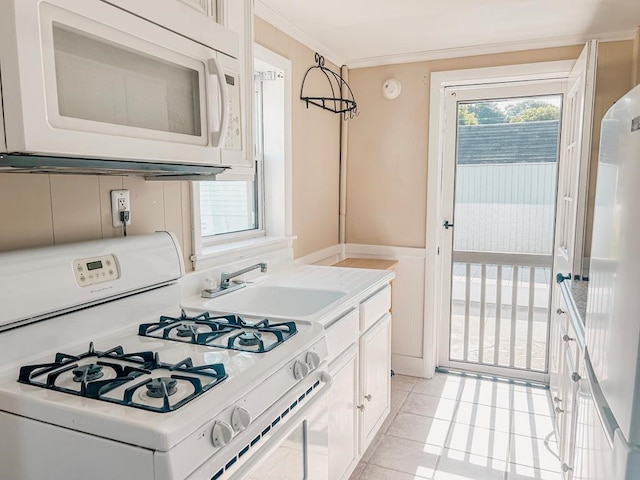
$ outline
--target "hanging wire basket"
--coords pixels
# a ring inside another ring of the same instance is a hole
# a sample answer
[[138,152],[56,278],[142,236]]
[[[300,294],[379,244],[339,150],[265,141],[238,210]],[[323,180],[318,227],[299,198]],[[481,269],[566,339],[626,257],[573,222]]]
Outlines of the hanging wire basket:
[[[352,90],[342,76],[325,66],[325,58],[316,52],[315,57],[316,65],[309,68],[303,78],[300,97],[306,104],[307,108],[311,104],[335,113],[343,114],[345,121],[359,115],[358,107],[353,94]],[[305,95],[305,86],[309,75],[326,79],[324,83],[328,83],[328,89],[332,95],[324,96],[317,96]]]

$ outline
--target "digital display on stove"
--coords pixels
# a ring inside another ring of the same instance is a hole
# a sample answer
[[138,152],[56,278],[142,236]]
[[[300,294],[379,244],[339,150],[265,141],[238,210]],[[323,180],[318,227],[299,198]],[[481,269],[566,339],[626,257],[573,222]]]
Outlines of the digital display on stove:
[[88,262],[87,265],[87,270],[91,271],[94,270],[103,268],[103,266],[102,261],[95,261],[93,262]]

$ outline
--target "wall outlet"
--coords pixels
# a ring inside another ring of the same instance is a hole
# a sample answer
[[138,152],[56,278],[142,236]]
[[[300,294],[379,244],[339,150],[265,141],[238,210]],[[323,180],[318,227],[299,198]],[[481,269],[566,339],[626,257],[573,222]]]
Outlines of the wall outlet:
[[131,224],[131,209],[129,191],[127,190],[111,190],[111,201],[112,219],[113,227],[122,227],[122,222],[120,216],[120,211],[129,211],[129,218],[126,224],[129,225]]

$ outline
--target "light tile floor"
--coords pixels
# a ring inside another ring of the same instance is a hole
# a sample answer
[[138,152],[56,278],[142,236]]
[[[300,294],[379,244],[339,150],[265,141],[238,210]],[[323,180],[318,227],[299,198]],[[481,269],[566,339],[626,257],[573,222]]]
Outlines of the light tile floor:
[[399,375],[392,377],[391,412],[351,477],[353,480],[561,480],[558,450],[553,429],[552,409],[547,390],[518,383],[508,383],[454,374],[438,374],[431,380]]

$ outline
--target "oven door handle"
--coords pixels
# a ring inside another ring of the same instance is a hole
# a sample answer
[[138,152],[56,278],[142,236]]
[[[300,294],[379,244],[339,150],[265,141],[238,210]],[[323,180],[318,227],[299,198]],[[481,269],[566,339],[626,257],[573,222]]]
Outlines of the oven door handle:
[[[229,120],[229,96],[224,73],[223,68],[221,64],[216,57],[211,57],[208,62],[209,75],[216,76],[219,89],[221,102],[220,111],[221,117],[218,131],[211,131],[211,140],[214,147],[223,148],[225,143]],[[212,110],[209,115],[213,116],[215,108],[210,101],[210,107]]]

